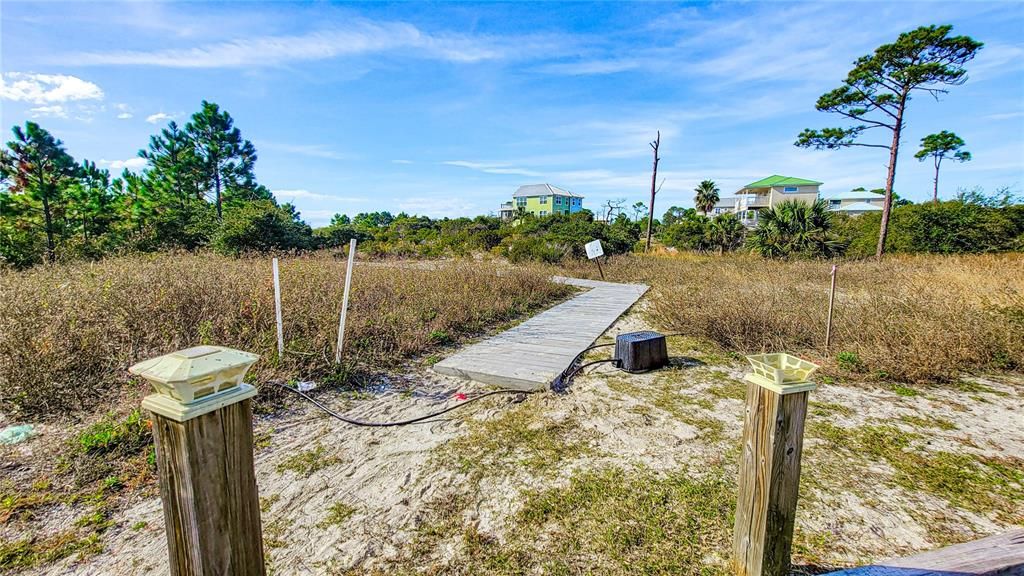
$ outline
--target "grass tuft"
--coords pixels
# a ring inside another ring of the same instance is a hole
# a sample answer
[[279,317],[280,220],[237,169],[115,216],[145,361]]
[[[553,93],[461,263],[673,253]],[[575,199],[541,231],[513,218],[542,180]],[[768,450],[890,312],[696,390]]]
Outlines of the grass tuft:
[[328,455],[326,449],[322,444],[318,443],[315,447],[295,454],[283,460],[277,467],[278,472],[290,471],[302,477],[309,477],[314,473],[342,462],[341,458],[333,455]]
[[554,421],[539,415],[535,403],[528,399],[519,405],[505,411],[498,416],[481,421],[470,421],[468,433],[453,440],[443,447],[440,458],[452,461],[459,471],[477,479],[490,475],[513,472],[519,469],[524,469],[536,475],[543,475],[551,472],[567,461],[591,453],[590,436],[579,428],[578,423],[570,418]]
[[347,503],[339,501],[330,506],[328,509],[326,518],[317,525],[321,528],[327,528],[331,526],[342,526],[357,510]]

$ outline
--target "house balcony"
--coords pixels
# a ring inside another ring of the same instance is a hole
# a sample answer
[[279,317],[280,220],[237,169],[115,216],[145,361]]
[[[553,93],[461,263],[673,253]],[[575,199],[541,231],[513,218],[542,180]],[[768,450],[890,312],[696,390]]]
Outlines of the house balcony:
[[770,207],[770,194],[751,194],[738,197],[737,211],[753,210],[757,210]]

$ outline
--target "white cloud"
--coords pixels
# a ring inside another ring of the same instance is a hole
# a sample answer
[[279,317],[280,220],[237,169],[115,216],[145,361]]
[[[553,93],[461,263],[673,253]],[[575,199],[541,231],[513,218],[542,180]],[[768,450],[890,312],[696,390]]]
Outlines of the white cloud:
[[264,151],[268,150],[300,155],[310,157],[336,160],[344,160],[351,159],[351,156],[333,150],[324,145],[318,144],[290,144],[277,142],[261,141],[257,141],[256,145],[258,149]]
[[99,165],[107,167],[112,171],[116,172],[125,169],[133,171],[139,171],[147,165],[147,161],[143,158],[137,157],[124,160],[108,160],[102,159],[99,161]]
[[68,116],[68,111],[63,105],[50,105],[48,106],[40,106],[32,108],[29,111],[32,118],[48,117],[67,118]]
[[460,160],[441,162],[446,165],[466,168],[490,174],[511,175],[536,176],[542,175],[538,172],[501,163],[483,163]]
[[408,23],[398,22],[375,23],[363,21],[346,28],[327,29],[301,35],[248,37],[190,48],[147,51],[88,52],[62,55],[60,61],[81,65],[135,65],[180,68],[231,68],[280,65],[288,62],[321,60],[339,57],[403,50],[410,56],[455,62],[470,63],[539,54],[550,53],[561,43],[555,38],[536,36],[517,37],[471,36],[447,33],[430,34]]
[[583,75],[603,75],[635,70],[649,65],[639,60],[633,59],[596,59],[557,63],[542,66],[539,70],[546,73],[552,74],[576,76]]
[[338,196],[313,192],[305,189],[274,189],[272,191],[275,197],[280,200],[289,201],[299,199],[325,200],[350,203],[366,202],[368,199],[364,197],[348,196]]
[[146,117],[145,121],[152,124],[156,124],[163,121],[173,120],[175,117],[171,115],[161,112],[157,112],[159,113],[152,114]]
[[995,113],[983,116],[982,118],[989,120],[998,120],[996,121],[1007,120],[1017,118],[1024,117],[1024,111],[1012,111],[1014,112]]
[[119,119],[129,119],[133,117],[133,110],[126,104],[122,103],[114,104],[114,108],[119,112],[116,117]]
[[435,217],[448,217],[452,218],[466,216],[474,216],[485,212],[478,204],[466,201],[462,198],[453,196],[445,196],[443,197],[412,197],[406,198],[398,204],[400,210],[412,214],[420,214]]
[[104,97],[104,93],[97,85],[74,76],[54,74],[43,74],[11,72],[0,75],[0,99],[29,102],[35,104],[45,104],[84,100],[99,100]]

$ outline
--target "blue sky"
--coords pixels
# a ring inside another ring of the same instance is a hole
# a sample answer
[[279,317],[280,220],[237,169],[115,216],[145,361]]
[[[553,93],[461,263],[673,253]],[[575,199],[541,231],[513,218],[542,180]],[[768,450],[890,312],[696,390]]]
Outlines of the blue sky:
[[5,131],[31,118],[61,137],[72,154],[114,169],[138,167],[137,151],[172,117],[183,124],[204,98],[221,104],[258,149],[257,177],[283,200],[294,202],[311,225],[324,225],[332,214],[384,210],[444,217],[493,212],[522,183],[550,182],[582,194],[592,209],[611,197],[646,201],[650,179],[650,139],[661,129],[663,189],[657,200],[658,214],[671,205],[692,206],[692,189],[701,179],[713,178],[727,195],[746,183],[774,173],[822,180],[825,193],[884,185],[886,150],[854,149],[830,152],[796,149],[792,143],[802,128],[837,125],[838,119],[813,110],[817,96],[839,85],[853,60],[918,25],[947,23],[987,44],[968,68],[970,79],[937,102],[922,94],[911,103],[896,188],[904,196],[921,201],[931,194],[931,167],[912,158],[923,135],[945,129],[963,136],[975,160],[943,167],[940,194],[949,198],[960,187],[1024,187],[1024,3],[865,3],[739,3],[536,4],[126,3],[2,2],[0,115]]

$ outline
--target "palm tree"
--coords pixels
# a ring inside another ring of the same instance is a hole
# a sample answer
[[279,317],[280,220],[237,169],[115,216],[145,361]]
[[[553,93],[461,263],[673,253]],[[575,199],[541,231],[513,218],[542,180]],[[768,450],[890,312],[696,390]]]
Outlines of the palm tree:
[[695,190],[696,194],[695,199],[695,205],[697,209],[702,211],[706,217],[709,213],[720,200],[718,187],[712,180],[703,180]]
[[796,200],[784,201],[769,209],[760,211],[758,226],[747,238],[747,245],[754,252],[766,257],[777,258],[787,258],[793,256],[804,256],[828,258],[842,255],[846,248],[846,243],[832,232],[832,215],[829,211],[825,202],[819,199],[812,204]]
[[716,217],[708,223],[705,233],[705,243],[707,247],[716,249],[720,255],[724,251],[731,251],[742,245],[746,229],[735,214],[727,213]]

